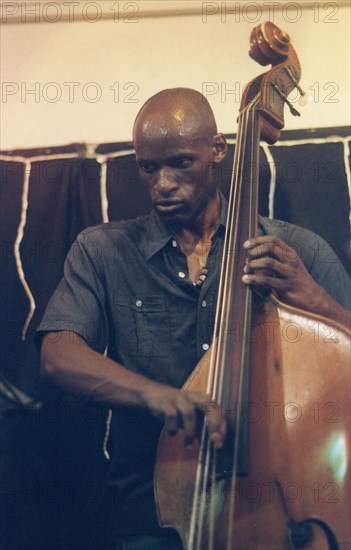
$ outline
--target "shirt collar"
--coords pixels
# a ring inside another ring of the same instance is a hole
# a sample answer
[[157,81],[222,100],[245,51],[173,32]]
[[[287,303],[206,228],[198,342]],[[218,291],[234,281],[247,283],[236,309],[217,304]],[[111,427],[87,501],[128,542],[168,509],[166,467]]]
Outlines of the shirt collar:
[[[164,247],[171,240],[175,239],[175,237],[169,229],[162,221],[154,209],[150,214],[143,244],[143,249],[145,258],[147,261]],[[226,227],[228,206],[227,200],[222,193],[218,191],[220,195],[221,203],[220,219],[217,231],[222,230]]]

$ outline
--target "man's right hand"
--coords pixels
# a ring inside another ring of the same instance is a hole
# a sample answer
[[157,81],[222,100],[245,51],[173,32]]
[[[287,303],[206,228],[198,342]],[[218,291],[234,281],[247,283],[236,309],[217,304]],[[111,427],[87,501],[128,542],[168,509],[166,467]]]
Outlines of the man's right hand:
[[148,381],[146,385],[144,394],[145,406],[156,414],[164,416],[166,421],[166,429],[171,435],[176,433],[181,427],[184,431],[185,444],[190,445],[199,432],[199,422],[204,418],[208,428],[210,439],[216,448],[222,448],[226,433],[226,423],[224,414],[220,407],[214,403],[208,395],[196,392],[190,392],[173,388],[169,386]]

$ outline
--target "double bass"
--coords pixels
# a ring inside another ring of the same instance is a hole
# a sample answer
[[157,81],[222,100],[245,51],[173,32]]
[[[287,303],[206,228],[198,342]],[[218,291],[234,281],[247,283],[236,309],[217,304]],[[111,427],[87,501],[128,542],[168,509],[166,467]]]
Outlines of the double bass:
[[185,383],[184,390],[206,392],[226,413],[228,432],[224,448],[217,450],[209,440],[204,421],[199,439],[191,448],[185,446],[182,430],[172,437],[164,429],[159,442],[155,475],[155,491],[160,525],[177,529],[186,550],[281,550],[314,549],[345,550],[351,547],[350,524],[350,330],[323,317],[284,304],[274,295],[260,296],[241,282],[245,258],[241,252],[244,241],[256,237],[258,224],[258,175],[260,138],[271,144],[277,140],[284,125],[283,111],[289,93],[300,84],[300,64],[289,37],[270,21],[254,28],[250,40],[250,56],[263,65],[271,64],[272,68],[249,83],[245,89],[240,108],[225,240],[212,345]]

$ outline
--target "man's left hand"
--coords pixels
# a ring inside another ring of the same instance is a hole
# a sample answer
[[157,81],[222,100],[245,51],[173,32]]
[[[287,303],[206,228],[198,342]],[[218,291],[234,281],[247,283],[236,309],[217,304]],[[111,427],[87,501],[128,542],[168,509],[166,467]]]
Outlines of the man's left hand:
[[247,259],[244,269],[243,282],[261,289],[269,288],[276,291],[278,298],[288,305],[318,313],[325,309],[325,304],[331,299],[321,286],[316,283],[309,273],[295,249],[289,246],[278,237],[270,235],[256,237],[244,243],[244,247],[247,251]]

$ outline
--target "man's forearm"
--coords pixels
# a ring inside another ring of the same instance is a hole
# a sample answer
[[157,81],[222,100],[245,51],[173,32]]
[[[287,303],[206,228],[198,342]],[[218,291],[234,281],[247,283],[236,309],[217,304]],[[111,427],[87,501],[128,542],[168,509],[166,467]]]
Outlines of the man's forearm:
[[336,322],[340,324],[349,330],[351,330],[351,312],[347,309],[342,306],[337,302],[328,294],[323,290],[322,297],[318,304],[312,311],[312,312],[322,316],[330,320],[331,323]]
[[83,339],[73,332],[64,331],[47,334],[44,338],[42,345],[41,360],[41,373],[54,384],[77,395],[85,402],[94,402],[110,407],[120,404],[146,406],[144,397],[148,385],[159,385],[155,382],[128,370],[118,363],[92,350]]
[[50,333],[44,337],[42,345],[42,355],[41,372],[53,383],[73,393],[86,402],[91,402],[110,407],[114,407],[118,405],[133,405],[148,408],[154,415],[167,418],[168,428],[172,434],[180,427],[184,429],[185,441],[191,442],[197,434],[197,409],[212,411],[206,418],[210,438],[218,449],[222,446],[226,431],[226,425],[223,413],[206,394],[181,390],[156,382],[129,370],[119,364],[89,348],[85,341],[74,333],[65,331]]

